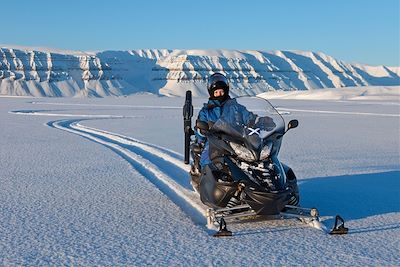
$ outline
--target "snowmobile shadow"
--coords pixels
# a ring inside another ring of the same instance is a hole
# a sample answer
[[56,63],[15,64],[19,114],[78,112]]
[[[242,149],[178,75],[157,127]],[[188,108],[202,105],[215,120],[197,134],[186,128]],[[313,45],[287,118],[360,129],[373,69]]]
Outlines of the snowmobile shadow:
[[368,227],[353,229],[348,233],[350,234],[356,234],[372,232],[380,232],[388,230],[400,229],[400,223],[396,223],[398,224],[390,224],[380,225]]
[[[399,191],[400,185],[400,171],[368,174],[315,178],[304,180],[300,180],[301,205],[307,207],[317,207],[322,216],[332,216],[339,214],[346,220],[353,220],[360,219],[372,216],[385,214],[389,213],[400,212],[400,195]],[[354,231],[371,231],[368,229],[359,229]]]
[[289,231],[298,230],[307,228],[296,219],[291,219],[287,218],[285,219],[271,218],[261,216],[255,218],[241,219],[234,221],[228,221],[227,223],[229,230],[232,230],[234,236],[243,236],[265,234],[269,234]]

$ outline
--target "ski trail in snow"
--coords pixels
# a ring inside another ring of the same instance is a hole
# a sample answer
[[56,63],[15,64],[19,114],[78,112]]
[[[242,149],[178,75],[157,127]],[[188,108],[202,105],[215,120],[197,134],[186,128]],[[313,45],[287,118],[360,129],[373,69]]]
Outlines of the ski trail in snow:
[[97,134],[101,134],[105,137],[109,137],[115,141],[128,145],[132,145],[147,151],[174,164],[178,167],[186,171],[189,171],[189,166],[183,163],[183,155],[176,152],[165,147],[159,146],[135,139],[134,138],[115,133],[95,128],[89,127],[78,123],[70,126],[84,131]]
[[[10,111],[7,113],[14,114],[24,115],[39,116],[60,117],[75,117],[83,118],[104,119],[113,119],[140,118],[144,119],[148,118],[152,118],[148,116],[138,115],[130,116],[132,115],[108,115],[86,114],[78,114],[74,113],[70,114],[66,113],[56,113],[45,110],[12,110],[14,111]],[[163,116],[158,114],[157,118],[162,118]],[[60,110],[63,111],[65,110]]]
[[395,106],[400,106],[400,103],[396,102],[385,102],[371,101],[367,101],[349,100],[333,100],[330,102],[343,103],[348,103],[360,105],[377,105],[390,106],[397,105]]
[[[47,123],[48,126],[76,134],[95,142],[103,145],[111,149],[119,154],[130,163],[136,169],[141,168],[143,172],[147,174],[143,175],[150,180],[156,179],[169,189],[163,191],[172,191],[175,196],[169,195],[170,199],[172,197],[179,206],[197,222],[200,222],[200,216],[203,223],[207,207],[202,204],[197,193],[181,185],[177,180],[172,178],[163,171],[149,159],[144,156],[144,154],[136,153],[129,149],[127,146],[135,146],[157,157],[162,157],[167,161],[171,160],[171,163],[181,168],[186,171],[188,167],[178,162],[178,160],[169,154],[157,149],[156,146],[139,141],[133,141],[133,138],[124,138],[106,131],[98,130],[98,131],[93,128],[84,126],[78,123],[80,119],[74,120],[64,120],[52,121]],[[186,207],[189,203],[191,211]]]
[[[100,115],[80,114],[61,114],[52,112],[29,110],[15,110],[8,113],[23,115],[51,116],[72,117],[78,117],[78,119],[68,119],[51,121],[46,124],[47,126],[72,133],[108,147],[126,160],[145,177],[152,182],[188,214],[196,222],[204,223],[204,219],[207,207],[201,203],[198,194],[193,191],[189,182],[188,172],[190,167],[182,162],[183,156],[175,151],[119,134],[86,126],[79,123],[84,120],[103,119],[138,118],[138,116]],[[178,176],[168,175],[168,171]]]
[[400,115],[398,114],[391,114],[373,113],[355,112],[335,111],[314,110],[297,109],[283,108],[282,108],[278,108],[278,111],[300,112],[313,113],[332,114],[351,115],[355,115],[374,116],[393,117],[400,117]]
[[136,140],[132,138],[126,137],[109,132],[89,127],[84,126],[78,123],[73,123],[69,126],[76,130],[85,132],[106,140],[110,142],[115,143],[128,149],[132,152],[140,155],[159,167],[163,172],[171,177],[183,187],[189,190],[192,190],[188,177],[188,174],[190,167],[182,163],[182,156],[176,157],[176,152],[162,147]]
[[[164,106],[144,105],[134,105],[114,104],[88,104],[68,103],[47,102],[31,101],[30,104],[41,105],[46,105],[67,106],[73,106],[94,107],[111,107],[124,108],[145,109],[176,109],[181,110],[183,106]],[[198,107],[194,107],[195,110],[201,109]]]
[[17,110],[13,111],[10,111],[7,113],[23,115],[42,116],[64,117],[79,117],[88,118],[109,119],[113,119],[132,118],[144,118],[144,116],[131,116],[111,115],[104,115],[84,114],[73,114],[57,113],[53,113],[45,111],[29,110]]

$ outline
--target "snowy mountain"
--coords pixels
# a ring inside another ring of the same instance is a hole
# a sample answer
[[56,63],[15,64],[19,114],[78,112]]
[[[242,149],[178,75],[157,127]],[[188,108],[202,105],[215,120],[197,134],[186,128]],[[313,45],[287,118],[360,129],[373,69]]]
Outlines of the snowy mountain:
[[385,86],[400,85],[400,67],[372,66],[346,63],[319,52],[289,51],[267,51],[207,50],[142,50],[87,52],[59,50],[39,48],[14,47],[12,48],[0,48],[0,95],[33,96],[96,96],[94,97],[128,95],[140,92],[147,92],[170,96],[181,96],[190,88],[195,96],[207,96],[206,83],[207,76],[216,71],[225,73],[230,78],[232,95],[251,95],[278,90],[309,90],[323,88],[333,88],[357,86]]

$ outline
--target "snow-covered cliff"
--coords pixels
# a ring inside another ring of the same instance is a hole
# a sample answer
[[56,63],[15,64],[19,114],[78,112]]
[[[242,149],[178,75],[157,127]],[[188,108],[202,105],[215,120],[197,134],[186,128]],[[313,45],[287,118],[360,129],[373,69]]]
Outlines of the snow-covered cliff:
[[225,73],[230,78],[232,95],[253,95],[273,90],[309,90],[323,88],[380,85],[400,85],[400,67],[371,66],[345,63],[322,53],[298,51],[277,51],[197,50],[143,50],[86,52],[21,48],[0,48],[0,95],[40,96],[116,96],[127,95],[139,92],[148,92],[171,96],[181,96],[190,88],[195,96],[207,96],[206,85],[207,76],[216,71]]

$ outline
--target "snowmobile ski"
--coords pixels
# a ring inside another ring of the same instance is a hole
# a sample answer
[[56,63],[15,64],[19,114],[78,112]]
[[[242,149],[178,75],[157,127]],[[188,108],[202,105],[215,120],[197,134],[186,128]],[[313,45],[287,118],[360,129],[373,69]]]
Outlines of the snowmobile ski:
[[247,219],[252,220],[258,218],[263,220],[280,219],[295,218],[306,225],[320,230],[331,235],[346,234],[348,233],[348,228],[344,227],[344,219],[337,214],[336,219],[333,229],[329,231],[325,225],[320,221],[319,212],[316,208],[308,208],[286,205],[284,211],[283,211],[276,215],[271,215],[267,216],[257,215],[255,211],[254,212],[249,205],[245,204],[229,208],[211,209],[211,208],[207,210],[207,227],[212,230],[217,225],[219,225],[219,231],[213,235],[216,237],[225,236],[229,234],[229,237],[233,232],[225,233],[226,227],[226,221],[231,222],[238,220],[243,220]]
[[[338,215],[337,215],[335,219],[335,224],[333,228],[329,233],[331,235],[340,235],[347,234],[348,232],[348,228],[344,226],[344,221],[342,217]],[[341,223],[338,225],[339,221]]]
[[224,219],[225,218],[220,218],[219,223],[219,231],[214,234],[213,236],[216,237],[223,237],[232,236],[232,232],[228,230],[227,229],[226,223]]

